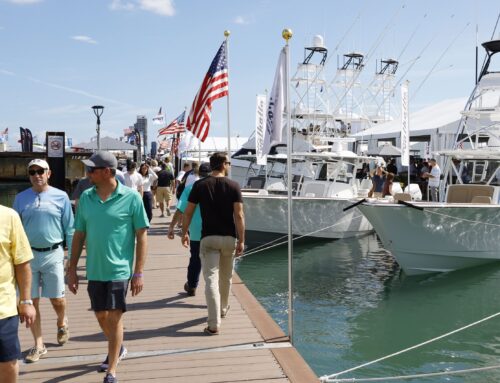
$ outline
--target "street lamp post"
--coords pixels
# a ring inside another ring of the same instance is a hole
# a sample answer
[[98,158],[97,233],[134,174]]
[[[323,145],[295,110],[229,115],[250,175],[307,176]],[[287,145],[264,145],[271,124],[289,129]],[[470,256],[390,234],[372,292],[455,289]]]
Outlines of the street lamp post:
[[100,117],[103,113],[104,106],[98,105],[94,105],[96,106],[92,106],[93,111],[97,118],[97,125],[96,129],[97,135],[97,149],[99,152],[100,148]]

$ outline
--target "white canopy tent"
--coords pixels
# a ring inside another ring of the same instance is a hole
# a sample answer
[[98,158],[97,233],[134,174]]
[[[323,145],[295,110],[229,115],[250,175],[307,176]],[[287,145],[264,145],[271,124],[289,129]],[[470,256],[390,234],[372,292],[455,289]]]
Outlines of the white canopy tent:
[[[466,98],[458,98],[445,100],[410,114],[409,124],[410,128],[410,140],[415,141],[428,140],[430,137],[430,153],[448,147],[453,144],[459,125],[461,118],[461,112],[465,107],[467,100]],[[393,140],[396,146],[400,146],[401,120],[394,120],[389,122],[381,124],[357,133],[353,135],[357,141],[367,141],[369,151],[377,147],[379,141],[384,141]]]

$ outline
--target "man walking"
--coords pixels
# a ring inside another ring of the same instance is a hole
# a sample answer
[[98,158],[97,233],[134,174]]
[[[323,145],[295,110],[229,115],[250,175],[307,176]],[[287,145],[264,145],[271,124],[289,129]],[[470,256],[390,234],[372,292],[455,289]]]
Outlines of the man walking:
[[[184,285],[184,289],[189,296],[195,296],[197,287],[199,282],[199,277],[201,270],[200,249],[200,245],[202,225],[202,220],[199,206],[196,206],[189,226],[190,246],[190,258],[187,273],[187,281]],[[176,223],[178,222],[185,211],[188,204],[188,198],[193,186],[194,185],[186,186],[177,204],[177,209],[169,226],[169,229],[167,234],[169,239],[174,239],[174,231]],[[199,168],[199,174],[200,178],[204,178],[210,175],[211,171],[211,166],[207,163],[202,163]]]
[[[31,363],[37,362],[47,351],[43,341],[41,319],[39,304],[41,297],[49,298],[57,316],[57,341],[61,346],[68,341],[69,337],[68,321],[66,315],[66,307],[64,273],[64,250],[62,245],[65,240],[70,249],[71,247],[74,220],[70,202],[66,193],[56,188],[49,186],[48,181],[51,175],[48,163],[41,159],[34,159],[28,165],[29,177],[32,187],[23,191],[16,196],[13,206],[20,216],[33,252],[34,258],[31,264],[32,276],[32,289],[31,294],[36,312],[36,319],[31,329],[34,338],[35,344],[26,357],[26,362]],[[72,254],[68,251],[68,257]]]
[[[126,297],[129,281],[131,281],[132,296],[138,295],[143,289],[143,271],[146,258],[146,250],[148,221],[139,193],[117,182],[115,178],[115,170],[117,166],[117,160],[111,153],[100,151],[91,156],[88,160],[83,160],[92,181],[95,186],[82,194],[75,222],[75,233],[73,241],[72,256],[67,273],[69,290],[76,294],[78,290],[77,266],[85,239],[87,252],[86,267],[88,284],[87,288],[91,303],[91,307],[108,341],[108,356],[98,370],[102,372],[108,370],[103,383],[117,383],[116,372],[118,362],[127,353],[123,345],[123,330],[122,315],[126,310]],[[136,254],[134,267],[134,243]]]
[[159,202],[161,214],[160,217],[163,218],[164,216],[164,210],[166,209],[167,216],[171,216],[170,207],[170,202],[172,198],[172,192],[173,184],[175,179],[173,173],[168,169],[166,164],[162,162],[160,166],[161,170],[157,174],[158,178],[157,183],[157,193],[156,191],[157,202]]
[[[30,261],[33,257],[29,242],[27,238],[18,215],[14,210],[0,205],[0,292],[0,348],[0,383],[16,383],[18,374],[18,360],[21,354],[18,332],[19,321],[29,327],[35,322],[36,312],[31,299],[31,274]],[[17,307],[16,284],[19,292],[19,305]]]
[[188,230],[195,208],[199,203],[202,220],[202,233],[200,245],[200,253],[203,273],[206,285],[205,292],[208,311],[208,325],[203,331],[209,335],[216,335],[220,333],[221,318],[225,317],[229,309],[228,302],[233,270],[233,258],[236,252],[237,257],[242,254],[244,247],[245,224],[241,191],[237,183],[227,178],[230,162],[225,153],[217,152],[210,157],[210,165],[212,169],[212,175],[196,182],[193,186],[188,199],[189,203],[185,210],[182,229],[182,243],[185,247],[189,246],[190,239]]
[[127,163],[127,171],[124,175],[125,183],[126,186],[138,191],[142,198],[143,194],[143,181],[141,176],[136,170],[136,166],[137,166],[135,162],[131,162]]

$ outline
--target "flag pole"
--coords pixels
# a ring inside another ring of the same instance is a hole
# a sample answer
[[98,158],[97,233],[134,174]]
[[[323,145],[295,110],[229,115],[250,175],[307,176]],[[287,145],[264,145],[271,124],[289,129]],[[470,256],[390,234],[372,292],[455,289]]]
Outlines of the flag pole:
[[[228,157],[230,161],[231,159],[231,144],[230,123],[230,101],[229,92],[228,90],[227,97],[227,125],[228,145],[227,149],[228,153]],[[224,34],[226,42],[226,59],[227,71],[229,77],[229,58],[228,39],[230,35],[230,31],[225,29]],[[229,179],[231,176],[231,170],[229,167],[229,171],[228,175]]]
[[287,186],[288,208],[288,215],[287,219],[288,227],[288,285],[289,289],[288,294],[288,330],[290,343],[293,344],[293,261],[293,242],[292,219],[292,149],[291,124],[289,90],[289,40],[292,36],[292,29],[283,29],[282,36],[286,41],[285,51],[286,61],[285,77],[284,81],[286,93],[286,107],[287,129]]

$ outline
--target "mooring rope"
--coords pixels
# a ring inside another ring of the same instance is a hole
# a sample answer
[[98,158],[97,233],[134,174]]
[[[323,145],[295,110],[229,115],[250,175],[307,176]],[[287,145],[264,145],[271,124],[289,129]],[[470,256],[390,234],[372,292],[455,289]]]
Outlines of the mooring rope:
[[[288,236],[282,236],[282,237],[266,243],[255,248],[247,252],[242,255],[243,256],[251,255],[259,252],[268,250],[275,247],[288,243],[288,240],[284,241],[271,245],[271,244]],[[331,228],[342,223],[346,218],[352,219],[356,219],[364,217],[360,213],[360,215],[354,217],[350,217],[346,216],[336,223],[320,229],[307,233],[297,237],[293,238],[293,241],[300,239],[304,237],[311,236],[311,235]]]
[[341,381],[335,378],[339,376],[376,363],[404,353],[415,349],[457,333],[474,326],[491,319],[496,317],[500,315],[500,311],[496,313],[491,315],[457,329],[410,347],[374,360],[354,367],[337,373],[321,377],[320,378],[321,382],[338,382]]
[[373,378],[344,378],[340,379],[328,380],[326,382],[338,383],[343,382],[382,382],[402,380],[406,380],[431,377],[451,375],[459,375],[469,373],[479,372],[491,370],[500,368],[500,365],[495,365],[491,366],[481,367],[468,369],[448,371],[443,371],[431,373],[427,373],[407,375]]

